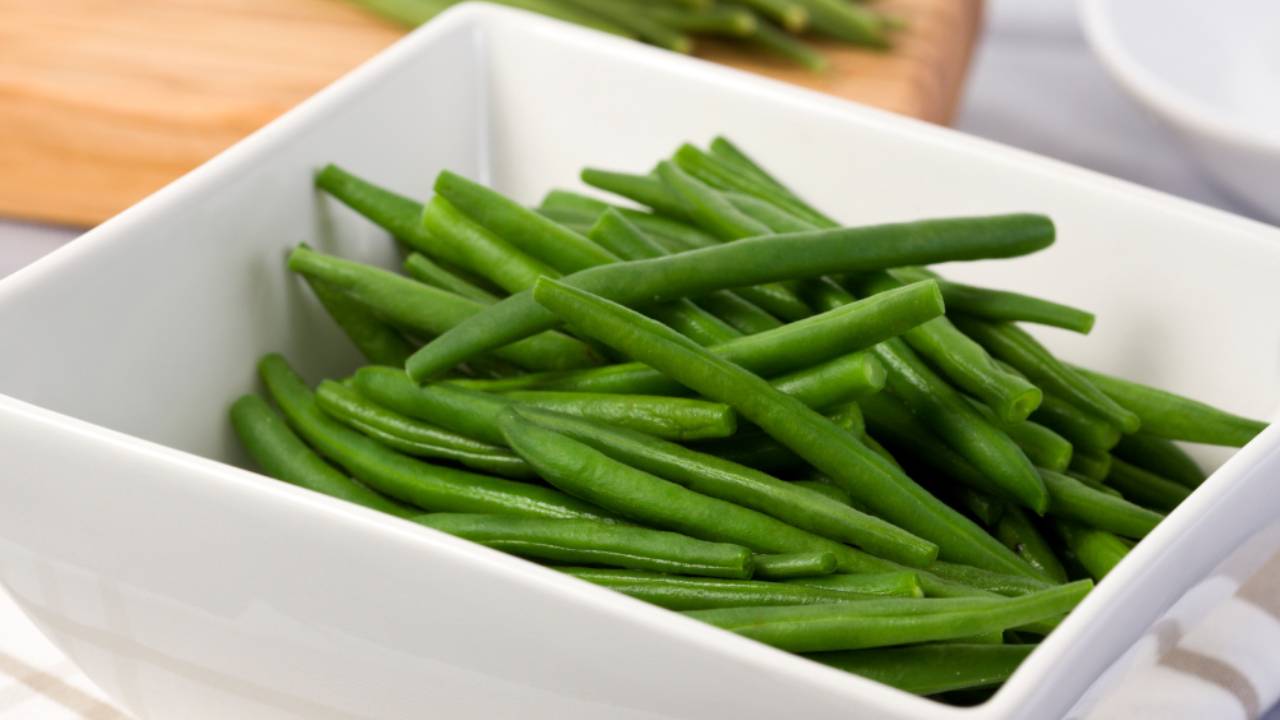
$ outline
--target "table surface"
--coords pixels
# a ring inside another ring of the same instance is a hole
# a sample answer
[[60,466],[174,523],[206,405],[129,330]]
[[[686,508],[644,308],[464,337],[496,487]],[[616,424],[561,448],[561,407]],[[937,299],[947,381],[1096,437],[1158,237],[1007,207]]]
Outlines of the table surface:
[[[1210,184],[1169,132],[1120,90],[1091,53],[1082,34],[1073,0],[989,0],[987,26],[955,125],[959,130],[1060,159],[1240,214],[1251,214]],[[69,671],[69,663],[43,641],[0,591],[0,718],[117,717],[89,682]],[[0,277],[75,238],[80,229],[39,226],[0,220]],[[21,696],[41,687],[45,698],[22,701]],[[1273,709],[1267,720],[1280,720],[1280,709]]]

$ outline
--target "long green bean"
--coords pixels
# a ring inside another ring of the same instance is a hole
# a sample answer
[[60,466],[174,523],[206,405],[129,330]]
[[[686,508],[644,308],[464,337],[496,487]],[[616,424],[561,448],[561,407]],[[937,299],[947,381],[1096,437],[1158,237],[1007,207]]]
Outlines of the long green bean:
[[1006,596],[1017,596],[1035,592],[1049,587],[1053,584],[1046,580],[1028,577],[1023,574],[1012,574],[995,572],[971,566],[943,561],[937,561],[929,566],[928,570],[937,576]]
[[395,328],[385,323],[372,312],[334,287],[310,277],[306,277],[308,284],[326,311],[368,361],[377,364],[402,365],[415,349]]
[[586,568],[557,568],[575,577],[668,609],[679,611],[736,607],[806,605],[857,602],[867,599],[864,596],[812,587],[754,580],[727,580],[686,577],[641,572]]
[[1095,315],[1086,311],[1040,298],[1012,292],[973,286],[940,279],[934,274],[919,268],[899,268],[890,271],[897,279],[908,282],[914,282],[929,278],[938,279],[950,312],[996,322],[1025,322],[1061,328],[1084,334],[1090,333],[1095,321]]
[[1070,464],[1074,451],[1072,444],[1065,438],[1044,425],[1028,420],[1017,422],[1001,423],[990,409],[974,400],[972,405],[985,417],[1005,432],[1023,451],[1031,462],[1039,467],[1061,472],[1066,470]]
[[[1053,225],[1041,216],[1019,215],[983,218],[970,218],[831,230],[747,239],[712,247],[644,261],[597,266],[566,277],[567,283],[624,304],[653,302],[779,280],[797,279],[833,273],[861,272],[900,265],[1018,255],[1039,250],[1053,242]],[[422,348],[406,363],[410,374],[417,382],[432,377],[479,353],[506,345],[556,325],[556,316],[538,305],[528,292],[520,292],[488,308],[484,313],[454,328]]]
[[316,174],[315,185],[384,229],[394,237],[423,253],[432,245],[432,239],[420,223],[422,204],[374,184],[334,164],[329,164]]
[[1108,532],[1068,522],[1057,522],[1058,528],[1066,543],[1070,553],[1074,558],[1094,580],[1100,581],[1126,556],[1130,548],[1122,539]]
[[1115,456],[1134,465],[1179,483],[1188,488],[1197,488],[1207,477],[1196,461],[1172,441],[1141,432],[1124,436],[1112,451]]
[[1164,512],[1170,512],[1189,496],[1191,489],[1118,459],[1113,459],[1106,480],[1107,484],[1119,491],[1127,499],[1140,505]]
[[419,250],[430,257],[443,260],[490,281],[508,292],[514,293],[528,288],[541,276],[560,276],[552,267],[526,254],[469,217],[442,196],[436,196],[424,206],[421,221],[432,240],[430,245]]
[[705,541],[670,532],[590,519],[553,519],[482,514],[433,513],[413,517],[416,523],[518,556],[553,563],[599,565],[635,570],[719,578],[746,579],[753,575],[754,558],[748,549],[738,545]]
[[451,292],[476,302],[488,305],[497,302],[500,298],[496,295],[444,268],[420,253],[414,251],[404,260],[403,269],[407,274],[420,282]]
[[796,578],[783,581],[788,584],[793,584],[851,593],[864,596],[875,596],[916,598],[925,597],[919,577],[914,572],[880,572],[882,573],[834,574],[825,576]]
[[828,476],[882,517],[919,536],[938,543],[940,556],[1004,571],[1035,573],[1032,569],[969,520],[937,500],[899,470],[825,418],[775,389],[757,376],[710,353],[658,323],[628,309],[577,288],[545,278],[535,288],[535,298],[579,330],[651,366],[705,396],[728,404]]
[[289,429],[284,420],[271,409],[265,400],[255,395],[245,395],[232,405],[230,414],[232,423],[239,438],[252,458],[265,473],[282,481],[400,517],[408,517],[418,514],[420,510],[379,494],[358,481],[344,475],[313,452]]
[[932,695],[957,690],[990,687],[1004,682],[1037,645],[1033,644],[1003,644],[930,643],[905,647],[883,648],[808,654],[808,659],[919,695]]
[[1061,583],[1068,581],[1066,571],[1048,543],[1024,511],[1020,508],[1007,506],[993,529],[996,537],[1012,549],[1027,562],[1039,569],[1054,582]]
[[1032,414],[1031,420],[1043,425],[1070,441],[1074,448],[1074,453],[1106,453],[1119,442],[1122,434],[1118,428],[1100,417],[1080,409],[1050,393],[1046,393],[1039,408]]
[[662,396],[634,395],[623,396],[608,394],[536,390],[521,390],[506,393],[504,397],[522,404],[579,417],[587,417],[594,421],[634,430],[662,439],[684,441],[733,436],[737,428],[736,416],[733,410],[725,404],[694,399]]
[[837,568],[837,560],[833,553],[821,551],[772,554],[759,554],[755,556],[755,578],[765,580],[782,580],[796,578],[825,576],[833,574]]

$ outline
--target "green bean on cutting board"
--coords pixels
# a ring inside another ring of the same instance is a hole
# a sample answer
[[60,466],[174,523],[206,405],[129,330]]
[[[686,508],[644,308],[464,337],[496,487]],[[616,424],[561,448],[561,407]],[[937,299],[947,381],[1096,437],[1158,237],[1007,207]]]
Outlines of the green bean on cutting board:
[[[451,171],[438,174],[429,197],[409,198],[331,164],[315,174],[316,187],[387,232],[406,254],[400,274],[297,246],[286,265],[310,286],[322,307],[370,364],[311,388],[276,354],[258,362],[268,398],[244,395],[231,406],[230,421],[249,458],[267,475],[480,544],[849,672],[951,703],[991,693],[1075,604],[1204,480],[1205,472],[1177,442],[1243,446],[1267,426],[1172,393],[1065,363],[1023,329],[1032,323],[1088,334],[1096,319],[1086,311],[1037,297],[954,282],[935,274],[933,263],[1019,257],[1052,245],[1055,225],[1042,215],[1003,215],[846,227],[801,197],[733,142],[718,136],[705,149],[685,142],[643,174],[585,169],[584,182],[642,207],[625,207],[572,191],[553,190],[533,209]],[[844,0],[663,0],[500,0],[680,50],[704,34],[766,47],[814,65],[823,58],[776,23],[873,45],[888,39],[894,19]],[[454,0],[357,0],[386,14],[419,22]]]

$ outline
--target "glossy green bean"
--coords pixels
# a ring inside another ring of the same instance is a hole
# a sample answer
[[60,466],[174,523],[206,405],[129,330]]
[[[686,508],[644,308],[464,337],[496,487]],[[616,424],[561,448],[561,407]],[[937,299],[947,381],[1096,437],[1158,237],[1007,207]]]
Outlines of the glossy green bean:
[[1027,515],[1021,508],[1007,506],[993,529],[995,536],[1030,564],[1041,570],[1043,574],[1055,583],[1065,583],[1068,579],[1065,569],[1049,544]]
[[1130,502],[1123,498],[1089,485],[1075,477],[1041,469],[1041,473],[1054,498],[1053,516],[1079,522],[1126,537],[1138,539],[1144,537],[1163,519],[1163,515]]
[[1167,478],[1192,489],[1198,487],[1207,476],[1194,459],[1172,441],[1140,432],[1123,436],[1112,452],[1118,458],[1144,469]]
[[965,317],[956,317],[955,322],[958,327],[985,347],[995,356],[1014,367],[1048,394],[1056,395],[1076,406],[1108,421],[1125,432],[1135,432],[1142,423],[1137,415],[1121,406],[1101,391],[1093,382],[1060,361],[1030,335],[1012,323],[992,323]]
[[581,180],[588,185],[633,201],[643,206],[651,208],[658,213],[677,220],[688,220],[689,216],[684,203],[665,186],[662,181],[652,176],[631,174],[594,168],[584,168],[580,174]]
[[266,474],[285,482],[400,517],[408,517],[418,514],[420,510],[384,496],[340,472],[320,458],[291,431],[283,419],[272,410],[265,400],[255,395],[245,395],[233,404],[230,413],[232,424],[238,437],[249,455]]
[[996,686],[1005,681],[1035,648],[1036,644],[1012,644],[930,643],[912,646],[807,654],[808,659],[919,695],[933,695],[951,691]]
[[745,174],[787,196],[796,197],[792,191],[781,183],[737,145],[724,136],[716,136],[709,145],[709,154],[718,160],[737,169],[740,173]]
[[740,192],[772,203],[797,217],[808,220],[820,227],[834,227],[836,223],[798,198],[793,193],[781,188],[780,183],[760,179],[759,172],[742,172],[736,164],[728,163],[687,143],[678,148],[672,159],[682,170],[714,188]]
[[1101,530],[1067,522],[1058,522],[1058,528],[1071,554],[1085,571],[1096,581],[1102,580],[1129,552],[1130,546],[1115,535]]
[[[1024,420],[1039,406],[1042,396],[1041,390],[1019,375],[1007,372],[994,362],[986,350],[959,330],[945,317],[940,317],[907,331],[902,337],[909,346],[958,389],[967,393],[990,407],[1000,422],[1013,424]],[[857,281],[862,294],[872,294],[903,286],[901,282],[885,271],[861,276]]]
[[1031,578],[1021,574],[1011,574],[994,572],[972,566],[942,561],[938,561],[929,566],[928,571],[940,577],[982,589],[1004,596],[1018,596],[1039,591],[1051,586],[1052,582],[1042,579]]
[[421,221],[432,240],[430,246],[418,249],[430,257],[445,261],[488,280],[510,293],[515,293],[528,288],[541,276],[560,276],[552,267],[526,254],[507,241],[470,218],[443,197],[437,196],[424,205]]
[[[916,566],[928,564],[938,553],[937,546],[881,520],[758,471],[646,435],[526,407],[520,417],[535,423],[542,432],[553,431],[627,466],[683,487],[700,495],[733,503],[826,538],[854,544],[877,556]],[[794,552],[776,549],[771,552]]]
[[424,251],[432,245],[432,239],[420,223],[422,204],[359,177],[336,165],[329,164],[316,174],[315,185],[379,226],[404,243],[420,251]]
[[424,463],[391,450],[326,416],[319,408],[312,393],[280,355],[268,355],[259,362],[260,373],[270,393],[292,426],[309,444],[374,490],[403,502],[434,511],[491,513],[534,517],[612,519],[611,515],[582,501],[550,488]]
[[722,195],[739,212],[768,227],[772,233],[804,232],[819,229],[818,226],[775,205],[752,195],[730,191],[723,191]]
[[1170,392],[1082,368],[1075,369],[1118,403],[1140,416],[1143,432],[1168,439],[1234,447],[1241,447],[1267,427],[1267,423],[1235,415],[1203,403],[1180,396]]
[[737,428],[736,414],[728,405],[688,398],[642,395],[621,395],[562,391],[522,390],[505,393],[505,397],[518,403],[566,414],[641,432],[658,438],[683,442],[732,436]]
[[[950,312],[996,322],[1025,322],[1061,328],[1084,334],[1090,333],[1095,321],[1095,315],[1086,311],[1040,298],[1012,292],[974,286],[938,279]],[[937,275],[919,268],[901,268],[890,271],[898,279],[908,282],[917,282]]]
[[832,479],[884,519],[939,545],[941,556],[1001,570],[1033,572],[1011,552],[963,516],[946,506],[848,433],[794,399],[779,392],[757,376],[710,353],[658,323],[621,306],[563,283],[543,278],[534,289],[537,300],[588,335],[651,366],[705,396],[726,403]]
[[1099,453],[1079,451],[1073,454],[1069,466],[1069,470],[1074,473],[1095,480],[1102,481],[1108,476],[1112,463],[1112,456],[1107,453]]
[[755,556],[755,578],[763,580],[783,580],[796,578],[824,576],[833,574],[837,568],[837,561],[835,555],[829,552],[811,551],[807,552],[772,554],[759,554]]
[[806,605],[857,602],[865,600],[864,596],[804,586],[754,580],[727,580],[673,576],[654,573],[587,568],[556,568],[575,577],[668,609],[680,611],[734,607]]
[[[770,331],[738,338],[710,348],[711,352],[754,373],[770,377],[815,367],[836,358],[871,347],[943,312],[942,300],[931,284],[920,283],[891,292],[871,297]],[[559,373],[530,374],[510,382],[458,382],[463,386],[491,391],[524,388],[554,389],[625,394],[681,394],[682,386],[647,365],[633,362],[624,364]]]
[[[340,290],[387,322],[428,337],[443,333],[482,313],[486,306],[385,270],[327,255],[299,246],[289,256],[290,269]],[[495,351],[494,356],[528,369],[565,369],[595,364],[598,357],[594,350],[577,340],[555,332],[531,337]]]
[[[650,260],[600,266],[582,271],[566,279],[569,284],[625,304],[669,300],[727,288],[836,273],[862,272],[905,264],[1019,255],[1045,248],[1053,239],[1053,224],[1041,216],[981,217],[831,230],[748,239]],[[490,307],[485,312],[424,346],[406,363],[411,376],[418,381],[434,376],[475,355],[556,326],[556,316],[538,305],[529,293],[521,292]]]
[[1140,505],[1164,512],[1170,512],[1189,496],[1191,489],[1119,459],[1112,459],[1110,471],[1106,478],[1106,483],[1117,490],[1127,499]]
[[447,170],[438,174],[434,188],[436,192],[469,218],[529,256],[545,263],[560,273],[570,273],[598,265],[616,262],[618,257],[584,237],[491,189]]
[[848,493],[832,484],[828,481],[810,480],[796,480],[791,482],[792,486],[803,489],[807,491],[819,494],[842,504],[852,506],[852,500]]
[[886,375],[883,365],[872,355],[864,351],[852,354],[809,368],[774,378],[770,381],[774,388],[799,400],[807,406],[821,410],[881,391],[885,384]]
[[1032,622],[1058,617],[1073,608],[1092,587],[1089,581],[1077,581],[1021,596],[999,600],[979,598],[935,599],[885,599],[838,605],[724,609],[686,612],[691,617],[778,648],[795,652],[813,652],[902,645],[961,638],[1014,628]]
[[1051,394],[1046,393],[1040,406],[1031,416],[1031,420],[1047,427],[1068,440],[1073,445],[1075,453],[1106,453],[1118,443],[1123,433],[1118,428],[1100,417],[1080,409],[1070,403]]
[[[448,291],[476,302],[488,305],[497,302],[500,298],[496,295],[444,268],[420,253],[414,252],[408,255],[403,264],[404,271],[416,280],[440,289]],[[398,363],[377,363],[402,365],[402,361]]]
[[368,361],[376,364],[403,365],[415,348],[393,327],[385,323],[372,312],[334,287],[310,277],[306,277],[309,286],[330,316]]
[[1070,464],[1075,449],[1068,440],[1044,425],[1028,420],[1006,423],[999,421],[990,409],[971,399],[971,404],[985,417],[1006,433],[1023,451],[1035,466],[1060,472],[1065,471]]
[[545,562],[596,565],[634,570],[719,578],[746,579],[753,575],[754,558],[748,549],[738,545],[700,540],[676,533],[596,520],[582,519],[552,519],[484,514],[432,513],[412,518],[416,523],[499,550],[518,556]]
[[794,584],[868,596],[916,598],[924,597],[924,592],[919,578],[915,572],[893,572],[867,573],[850,574],[842,573],[818,577],[810,577],[796,578],[784,581],[787,584]]
[[325,380],[317,387],[316,400],[321,410],[335,419],[401,452],[414,456],[454,461],[478,471],[520,479],[531,479],[536,477],[531,468],[507,448],[478,441],[395,412],[368,400],[352,389],[330,380]]

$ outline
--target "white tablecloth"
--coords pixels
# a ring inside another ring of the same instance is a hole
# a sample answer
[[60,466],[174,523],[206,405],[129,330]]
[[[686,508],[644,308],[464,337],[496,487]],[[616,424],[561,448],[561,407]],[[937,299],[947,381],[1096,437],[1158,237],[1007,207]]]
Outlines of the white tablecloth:
[[[992,0],[988,15],[988,26],[956,125],[960,130],[1025,148],[1235,212],[1245,212],[1209,185],[1168,133],[1117,88],[1089,52],[1081,35],[1071,0]],[[0,720],[90,718],[108,720],[122,717],[74,667],[38,633],[0,590]],[[1221,578],[1239,577],[1241,567],[1251,572],[1280,548],[1280,532],[1260,537],[1239,552],[1223,570],[1176,606],[1167,620],[1185,629],[1210,621],[1219,632],[1233,628],[1221,615],[1222,602],[1237,586]],[[0,221],[0,277],[74,238],[78,231]],[[1224,690],[1201,686],[1165,667],[1157,678],[1148,670],[1144,676],[1161,687],[1188,688],[1198,694],[1191,698],[1182,696],[1161,717],[1242,717],[1238,702]],[[1132,650],[1129,661],[1150,666],[1164,635],[1155,633]],[[1279,660],[1269,682],[1280,678]],[[1226,708],[1227,715],[1201,712]],[[1280,711],[1273,711],[1268,720],[1280,720]]]

